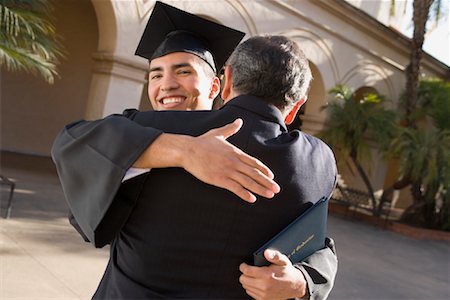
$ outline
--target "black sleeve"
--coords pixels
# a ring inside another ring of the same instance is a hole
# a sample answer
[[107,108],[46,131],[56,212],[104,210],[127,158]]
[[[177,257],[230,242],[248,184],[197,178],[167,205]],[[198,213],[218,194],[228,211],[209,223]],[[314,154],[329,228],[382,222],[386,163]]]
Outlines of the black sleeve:
[[[52,147],[52,158],[55,163],[65,196],[77,224],[87,238],[98,247],[102,247],[111,240],[125,221],[134,205],[127,197],[119,197],[114,200],[126,172],[149,145],[163,132],[150,127],[143,127],[121,115],[114,115],[97,121],[79,121],[66,126],[57,136]],[[127,117],[131,117],[134,115],[129,113]],[[106,226],[108,222],[113,226]],[[105,216],[110,216],[105,220],[104,221]]]

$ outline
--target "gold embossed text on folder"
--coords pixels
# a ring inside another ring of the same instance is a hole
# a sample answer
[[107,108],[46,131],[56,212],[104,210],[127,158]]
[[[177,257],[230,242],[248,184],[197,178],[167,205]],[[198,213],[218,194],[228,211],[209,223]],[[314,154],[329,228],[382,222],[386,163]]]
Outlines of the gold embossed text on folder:
[[289,259],[292,256],[301,249],[309,242],[314,238],[314,234],[310,236],[304,241],[300,244],[296,246],[293,250],[288,256]]

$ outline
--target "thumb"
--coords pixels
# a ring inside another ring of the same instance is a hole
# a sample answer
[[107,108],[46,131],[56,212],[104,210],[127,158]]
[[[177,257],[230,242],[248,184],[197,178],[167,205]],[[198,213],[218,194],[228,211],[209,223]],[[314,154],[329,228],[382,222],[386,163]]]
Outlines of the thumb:
[[239,118],[233,122],[223,126],[210,131],[212,133],[217,136],[222,136],[226,139],[233,135],[239,131],[243,124],[243,120]]
[[290,262],[289,258],[285,255],[276,250],[271,249],[267,249],[264,251],[264,255],[267,260],[272,264],[283,266],[290,264]]

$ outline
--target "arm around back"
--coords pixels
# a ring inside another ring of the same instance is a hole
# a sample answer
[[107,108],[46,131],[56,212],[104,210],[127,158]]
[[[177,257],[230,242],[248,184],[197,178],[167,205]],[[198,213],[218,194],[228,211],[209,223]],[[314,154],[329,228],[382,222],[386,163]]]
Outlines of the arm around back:
[[[98,247],[102,247],[111,240],[117,229],[104,227],[101,233],[98,227],[110,207],[119,188],[123,177],[127,170],[141,154],[163,131],[152,128],[143,127],[122,116],[111,116],[104,119],[95,121],[80,121],[66,126],[57,136],[52,147],[52,157],[56,165],[61,184],[71,211],[80,227],[90,241]],[[116,204],[126,211],[130,211],[134,203],[118,203]],[[121,214],[123,220],[116,220],[115,224],[122,224],[129,214]]]
[[[245,153],[225,140],[240,129],[243,121],[237,121],[219,128],[213,129],[198,137],[192,137],[184,135],[164,134],[159,130],[149,127],[143,127],[120,115],[115,115],[96,121],[82,121],[66,126],[56,139],[53,146],[52,153],[69,206],[79,227],[86,237],[99,248],[110,242],[123,225],[132,209],[137,196],[120,192],[131,189],[119,189],[125,173],[131,166],[145,168],[181,167],[202,181],[229,190],[247,202],[254,202],[256,198],[255,194],[270,198],[279,191],[279,187],[273,180],[273,173],[261,162]],[[124,184],[142,185],[146,179],[140,176]]]

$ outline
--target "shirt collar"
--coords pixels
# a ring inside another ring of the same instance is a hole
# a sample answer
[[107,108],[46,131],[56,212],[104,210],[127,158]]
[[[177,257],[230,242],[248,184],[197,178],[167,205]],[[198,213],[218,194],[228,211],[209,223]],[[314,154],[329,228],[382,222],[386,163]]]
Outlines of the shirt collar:
[[287,128],[284,119],[280,110],[275,106],[265,101],[258,97],[250,95],[241,95],[234,98],[229,101],[222,107],[233,106],[239,107],[246,110],[250,111],[261,116],[270,121],[277,123],[287,132]]

